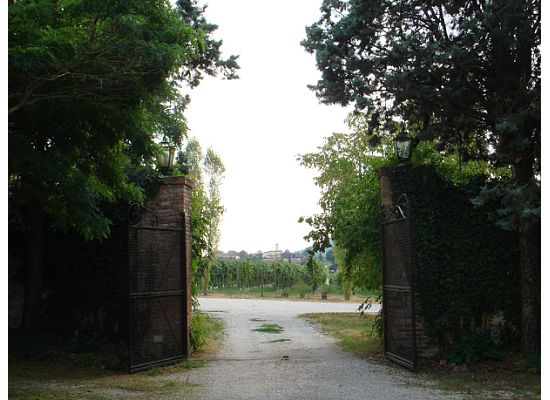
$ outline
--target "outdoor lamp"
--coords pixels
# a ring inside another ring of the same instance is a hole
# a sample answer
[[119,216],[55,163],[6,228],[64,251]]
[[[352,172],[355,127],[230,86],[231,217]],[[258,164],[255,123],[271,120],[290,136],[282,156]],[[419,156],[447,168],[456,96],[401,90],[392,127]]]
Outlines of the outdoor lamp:
[[160,144],[162,150],[162,154],[160,156],[158,160],[159,168],[163,173],[167,173],[173,165],[175,152],[175,147],[171,145],[168,141],[164,135],[163,140]]
[[401,131],[394,140],[395,142],[395,149],[396,155],[399,161],[405,161],[409,160],[412,140],[412,138],[406,134],[403,127]]

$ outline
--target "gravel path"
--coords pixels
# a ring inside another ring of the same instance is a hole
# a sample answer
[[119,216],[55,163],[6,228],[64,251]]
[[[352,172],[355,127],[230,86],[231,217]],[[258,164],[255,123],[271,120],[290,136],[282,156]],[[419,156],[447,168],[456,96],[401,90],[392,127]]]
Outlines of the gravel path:
[[[406,383],[412,373],[399,369],[370,363],[340,350],[333,339],[320,333],[313,327],[297,316],[312,312],[354,312],[359,304],[318,302],[300,302],[265,300],[200,298],[200,304],[203,311],[222,318],[226,326],[224,344],[218,353],[205,367],[192,370],[180,377],[174,375],[171,379],[183,379],[198,386],[193,388],[192,398],[204,400],[259,399],[264,400],[287,399],[305,400],[324,399],[376,399],[384,400],[403,399],[420,400],[460,398],[432,390],[416,387]],[[264,324],[279,324],[284,330],[280,335],[252,331]],[[269,342],[278,339],[291,339],[283,342]],[[258,319],[266,321],[252,321]]]

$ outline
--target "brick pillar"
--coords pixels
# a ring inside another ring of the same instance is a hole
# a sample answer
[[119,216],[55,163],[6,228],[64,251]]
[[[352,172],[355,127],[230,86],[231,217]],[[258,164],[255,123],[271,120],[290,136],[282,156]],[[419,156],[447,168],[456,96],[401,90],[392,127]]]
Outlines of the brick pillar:
[[381,168],[379,172],[380,180],[381,206],[392,206],[393,202],[392,197],[392,191],[390,177],[390,168]]
[[[191,295],[192,275],[191,258],[192,254],[191,249],[191,237],[190,214],[191,198],[193,186],[192,181],[188,178],[180,176],[171,176],[164,179],[157,194],[146,202],[145,207],[150,210],[159,217],[158,223],[157,227],[179,227],[184,229],[184,269],[183,290],[185,290],[184,302],[185,316],[185,321],[183,328],[185,355],[189,356],[191,352],[190,340],[191,306]],[[155,217],[149,213],[145,213],[141,222],[143,224],[149,224],[153,222]],[[184,218],[182,227],[182,215]]]

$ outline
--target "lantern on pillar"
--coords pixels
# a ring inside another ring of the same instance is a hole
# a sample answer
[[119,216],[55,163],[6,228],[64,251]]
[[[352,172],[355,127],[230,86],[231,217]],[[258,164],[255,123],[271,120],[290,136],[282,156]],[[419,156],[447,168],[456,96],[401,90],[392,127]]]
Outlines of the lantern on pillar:
[[398,161],[409,161],[410,157],[412,138],[406,134],[404,127],[402,127],[401,132],[396,136],[394,140],[395,147],[395,151]]
[[164,135],[162,143],[161,141],[160,145],[162,152],[158,160],[158,166],[162,173],[167,173],[173,165],[175,152],[175,147],[171,145],[168,141]]

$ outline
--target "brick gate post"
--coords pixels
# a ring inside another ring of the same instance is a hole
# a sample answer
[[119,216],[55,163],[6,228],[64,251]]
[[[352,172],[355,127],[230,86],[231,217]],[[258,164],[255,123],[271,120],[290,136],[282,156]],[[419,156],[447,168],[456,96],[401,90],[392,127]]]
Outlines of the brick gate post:
[[[160,217],[158,226],[161,227],[170,225],[175,226],[181,226],[182,218],[182,214],[184,217],[183,226],[185,234],[184,243],[185,270],[184,283],[186,319],[183,325],[185,341],[185,355],[189,356],[191,352],[190,339],[191,307],[191,290],[192,280],[191,251],[191,235],[190,214],[191,198],[193,186],[192,180],[186,177],[180,176],[169,176],[164,179],[157,194],[146,202],[145,206]],[[154,218],[151,215],[145,214],[144,218]]]

